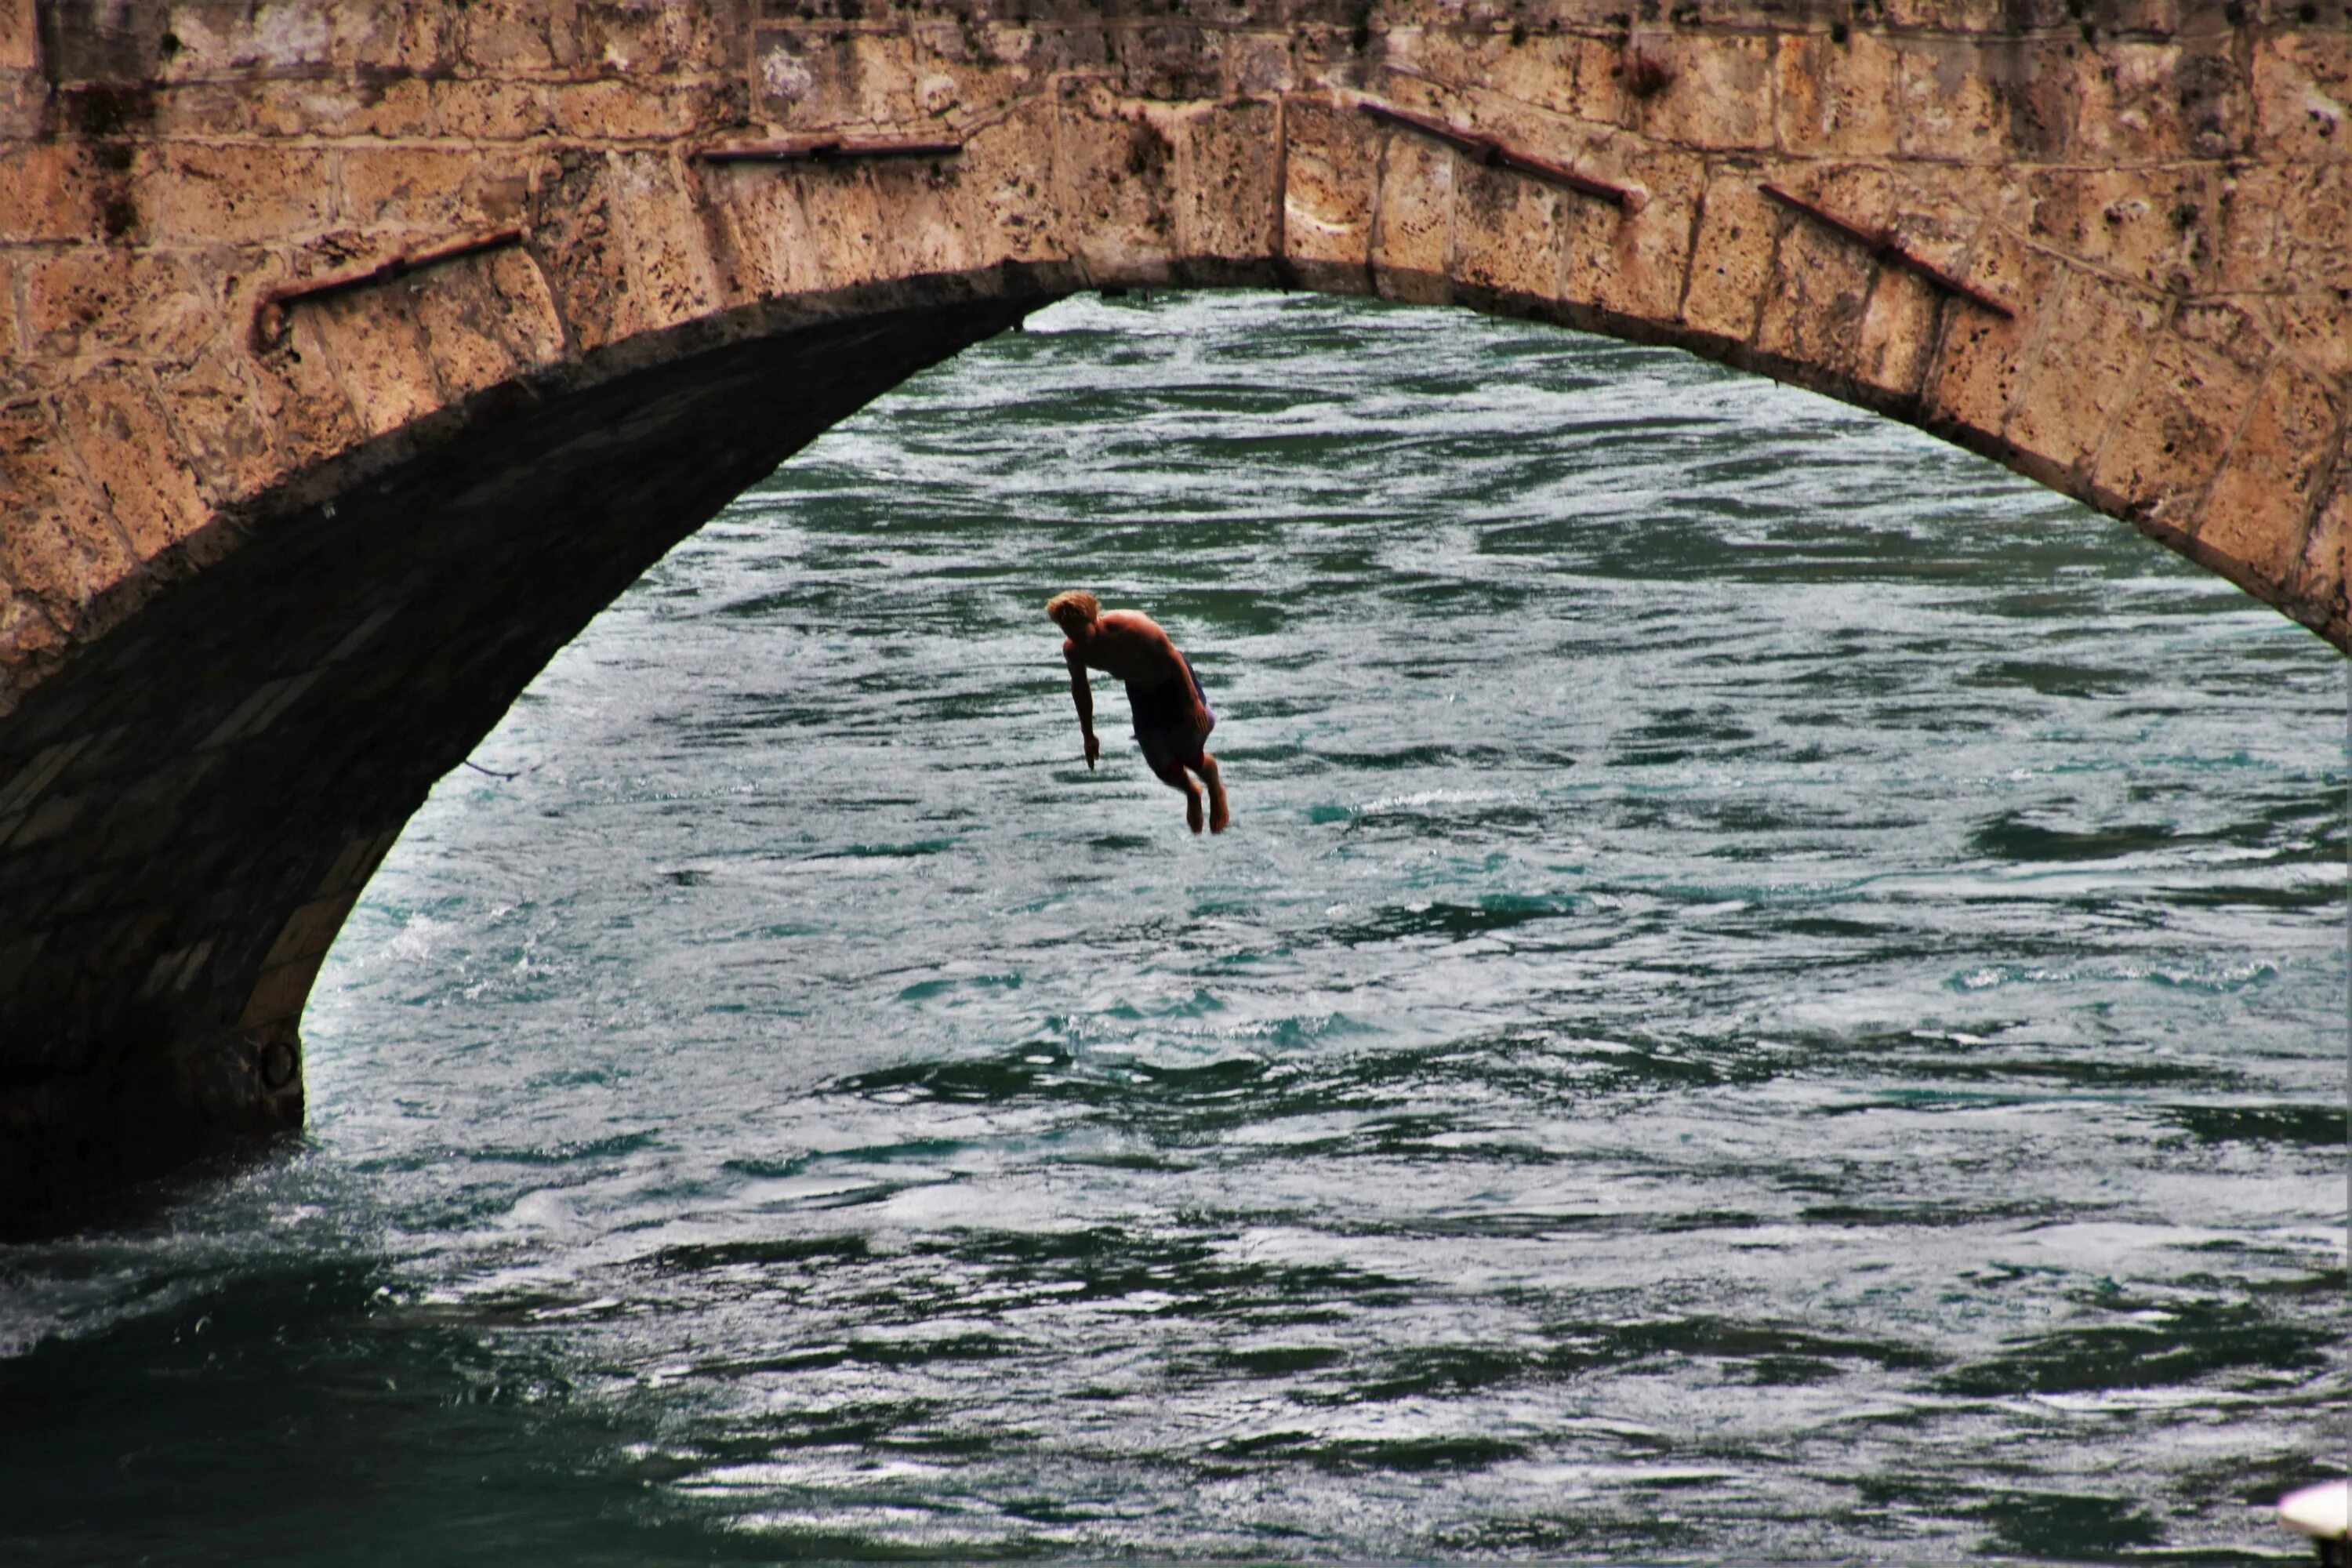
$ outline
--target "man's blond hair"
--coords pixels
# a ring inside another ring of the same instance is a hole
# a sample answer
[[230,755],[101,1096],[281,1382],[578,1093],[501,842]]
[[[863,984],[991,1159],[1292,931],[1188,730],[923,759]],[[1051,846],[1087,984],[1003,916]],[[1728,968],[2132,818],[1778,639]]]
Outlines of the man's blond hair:
[[1073,590],[1059,593],[1046,602],[1045,614],[1057,624],[1062,624],[1066,611],[1076,611],[1087,623],[1096,620],[1100,613],[1099,602],[1092,594],[1083,591]]

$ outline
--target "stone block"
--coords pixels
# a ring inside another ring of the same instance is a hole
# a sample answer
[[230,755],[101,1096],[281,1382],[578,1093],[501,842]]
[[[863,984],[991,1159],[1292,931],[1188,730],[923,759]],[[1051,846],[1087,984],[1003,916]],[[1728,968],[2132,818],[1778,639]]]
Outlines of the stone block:
[[[62,650],[66,637],[29,592],[19,591],[12,585],[0,581],[0,689],[29,689],[32,675],[45,673],[51,658]],[[21,670],[28,679],[20,681],[12,677]]]
[[1895,93],[1900,76],[1898,56],[1885,39],[1872,33],[1853,32],[1841,44],[1823,33],[1784,34],[1777,42],[1775,132],[1779,151],[1794,156],[1890,157],[1896,149]]
[[1272,259],[1279,244],[1282,185],[1276,127],[1279,110],[1269,101],[1241,101],[1171,118],[1169,130],[1176,147],[1178,174],[1174,202],[1178,249],[1184,258],[1255,263]]
[[37,16],[34,0],[0,0],[0,71],[37,72],[41,67]]
[[700,213],[674,153],[615,153],[609,169],[614,199],[628,219],[625,226],[627,294],[637,331],[660,330],[709,313],[716,307],[719,289]]
[[2028,370],[2057,306],[2062,279],[2058,262],[2044,250],[2029,246],[2011,229],[1989,226],[1972,241],[1965,279],[2011,305],[2018,314],[2007,320],[1984,310],[1948,308],[1942,340],[1923,389],[1922,424],[1941,433],[1969,433],[1979,447],[1999,438],[2026,384]]
[[[533,3],[530,0],[469,0],[467,5],[437,7],[444,57],[461,60],[481,74],[511,76],[552,70],[560,63],[550,28],[558,9]],[[617,44],[604,63],[625,72],[638,67],[639,56],[623,51]],[[646,61],[647,69],[659,69],[658,55]]]
[[530,370],[552,364],[564,357],[563,325],[546,279],[530,249],[517,247],[490,253],[473,258],[468,265],[496,295],[500,306],[492,322],[518,364]]
[[913,38],[901,39],[898,50],[884,49],[847,29],[820,31],[799,26],[761,26],[754,32],[751,82],[752,116],[764,124],[798,130],[896,123],[915,116],[919,81],[927,75]]
[[157,956],[139,991],[140,997],[150,998],[174,994],[186,991],[201,978],[214,949],[214,942],[207,939],[194,943],[168,950]]
[[566,154],[555,180],[541,192],[533,242],[575,349],[584,352],[692,318],[713,309],[719,291],[698,209],[683,183],[678,164],[670,153]]
[[70,831],[88,804],[84,796],[71,795],[52,795],[22,814],[21,824],[7,841],[6,849],[18,853],[47,842],[53,842]]
[[467,233],[519,221],[525,216],[530,170],[520,154],[499,151],[353,148],[339,154],[340,191],[337,216],[344,225],[388,235],[380,244],[385,250],[437,243]]
[[565,27],[560,18],[551,30],[550,42],[558,61],[574,69],[595,68],[627,76],[678,75],[740,68],[742,42],[741,12],[736,6],[622,4],[604,4],[571,8],[572,26]]
[[[1718,35],[1638,35],[1628,47],[1626,84],[1638,101],[1637,122],[1644,136],[1694,151],[1769,151],[1774,146],[1773,94],[1777,49],[1769,37]],[[1636,74],[1647,72],[1647,80],[1664,74],[1664,83],[1645,96]]]
[[1054,158],[1062,246],[1087,268],[1089,279],[1139,283],[1165,278],[1176,248],[1175,145],[1156,115],[1111,99],[1106,89],[1064,91],[1055,133]]
[[2337,452],[2334,479],[2306,534],[2291,589],[2290,613],[2340,646],[2352,632],[2352,614],[2347,614],[2347,590],[2352,573],[2347,571],[2347,549],[2352,549],[2352,439]]
[[236,84],[255,133],[275,137],[317,136],[421,139],[435,132],[433,84],[417,77],[389,79],[362,77],[253,81]]
[[48,744],[11,770],[0,773],[0,816],[18,816],[35,805],[92,740],[86,734]]
[[1035,264],[1064,260],[1055,149],[1058,105],[1049,100],[1029,99],[1006,119],[979,130],[966,140],[962,153],[952,167],[953,178],[934,190],[945,219],[955,226],[971,267],[993,266],[1000,263]]
[[[2114,47],[2117,35],[2169,38],[2183,32],[2185,0],[2093,0],[2087,17],[2099,32],[2103,47]],[[2187,4],[2200,4],[2204,0],[2186,0]]]
[[1370,217],[1370,263],[1377,272],[1381,293],[1425,304],[1450,300],[1456,185],[1463,165],[1452,149],[1405,130],[1391,129],[1377,164],[1377,197]]
[[239,1017],[238,1026],[248,1028],[280,1020],[299,1018],[320,964],[320,956],[311,956],[281,964],[261,972]]
[[2260,38],[2252,47],[2251,93],[2254,123],[2267,158],[2315,163],[2352,162],[2352,31],[2313,29]]
[[2345,238],[2352,233],[2352,163],[2338,162],[2307,166],[2308,182],[2298,180],[2296,166],[2287,165],[2279,183],[2282,198],[2272,230],[2272,258],[2291,289],[2327,288],[2352,303],[2352,246]]
[[364,834],[347,839],[328,868],[313,893],[313,899],[325,900],[344,893],[356,893],[368,880],[400,834],[396,827],[372,834]]
[[188,246],[297,243],[332,226],[335,197],[330,153],[312,149],[254,144],[213,145],[176,143],[141,154],[134,176],[146,233],[159,242]]
[[413,279],[378,284],[297,304],[290,312],[294,352],[306,359],[316,352],[332,367],[343,403],[353,411],[365,436],[379,436],[405,426],[437,408],[442,402],[430,355],[416,321],[413,295],[421,280]]
[[2235,28],[2202,37],[2183,35],[2184,51],[2172,74],[2170,88],[2187,134],[2189,155],[2203,159],[2230,159],[2251,152],[2256,132],[2249,75],[2239,62]]
[[1679,314],[1687,328],[1730,343],[1746,343],[1753,337],[1773,279],[1778,219],[1773,207],[1758,188],[1766,176],[1759,165],[1734,159],[1709,168]]
[[1475,78],[1445,73],[1441,79],[1477,81],[1485,91],[1504,101],[1528,105],[1562,116],[1619,128],[1631,127],[1633,101],[1622,84],[1622,52],[1610,42],[1572,33],[1530,35],[1522,46],[1494,48]]
[[[2031,47],[2022,43],[1987,45],[1956,37],[1906,37],[1894,46],[1898,61],[1894,110],[1900,156],[1990,164],[2011,158],[2014,150],[2010,100],[2002,79],[2020,79],[2031,70]],[[2001,61],[2001,55],[2027,57],[2014,61]]]
[[142,368],[115,366],[83,373],[59,396],[59,414],[87,471],[92,477],[137,555],[150,560],[204,524],[211,510],[182,458],[181,445],[166,416],[149,374]]
[[692,129],[691,98],[665,91],[659,84],[625,79],[559,84],[547,89],[548,110],[558,135],[590,142],[652,141],[678,136]]
[[2127,401],[2167,311],[2162,299],[2080,269],[2070,269],[2057,296],[2038,355],[2004,435],[2030,463],[2028,471],[2050,483],[2057,473],[2084,479],[2108,429]]
[[85,627],[96,599],[137,569],[138,558],[71,454],[68,441],[47,410],[37,404],[21,403],[0,408],[0,514],[10,521],[0,532],[0,575],[35,597],[48,618],[69,636]]
[[1608,201],[1564,196],[1567,257],[1565,290],[1571,301],[1620,317],[1664,326],[1676,322],[1688,269],[1705,168],[1701,158],[1671,151],[1649,151],[1631,139],[1597,139],[1576,162],[1580,171],[1611,182],[1636,185],[1648,195],[1640,211],[1628,214]]
[[[1953,34],[1996,34],[2011,30],[2009,0],[1885,0],[1884,6],[1873,6],[1873,15],[1889,28],[1906,33]],[[2030,0],[2017,25],[2032,26],[2033,7]]]
[[1213,101],[1226,95],[1226,68],[1223,35],[1181,19],[1169,25],[1123,26],[1108,32],[1113,59],[1120,73],[1121,94],[1163,102]]
[[2286,584],[2297,575],[2306,524],[2312,520],[2319,500],[2315,492],[2342,439],[2347,401],[2341,393],[2292,363],[2281,363],[2263,382],[2250,416],[2213,483],[2194,538],[2200,550],[2242,564],[2256,582]]
[[61,358],[113,352],[176,362],[188,360],[218,328],[218,300],[205,279],[176,255],[113,247],[79,247],[53,253],[26,268],[22,322],[35,352]]
[[505,303],[477,260],[437,268],[412,290],[415,314],[441,395],[454,402],[514,377],[524,369],[499,324]]
[[2340,163],[2287,163],[2245,167],[2221,182],[2220,254],[2212,287],[2226,293],[2271,293],[2352,289],[2352,247],[2342,237],[2352,233],[2352,167]]
[[228,75],[267,79],[271,77],[316,77],[336,58],[338,36],[336,11],[373,8],[273,5],[257,7],[184,5],[173,7],[169,24],[174,43],[166,68],[172,79],[185,80]]
[[[1864,321],[1881,272],[1865,248],[1794,210],[1782,209],[1770,282],[1767,288],[1752,341],[1758,352],[1845,379],[1855,379],[1861,360]],[[1862,171],[1851,171],[1834,193],[1815,193],[1807,198],[1873,228],[1890,196],[1885,176],[1864,179]],[[1874,188],[1868,197],[1853,187],[1865,184]]]
[[[509,141],[541,135],[557,127],[558,114],[551,99],[558,91],[580,91],[576,89],[560,89],[534,81],[466,79],[431,83],[431,110],[440,135],[471,141]],[[575,102],[575,111],[591,107],[585,95]],[[588,84],[589,89],[625,87],[625,83]]]
[[[342,453],[365,437],[362,422],[339,381],[310,311],[299,306],[289,315],[289,337],[283,343],[247,360],[257,399],[257,410],[279,471],[295,472]],[[262,288],[271,279],[247,278],[231,289],[227,313],[232,323],[250,322]]]
[[0,143],[0,191],[7,194],[0,203],[0,243],[56,243],[98,238],[106,232],[101,215],[109,202],[90,151],[67,142]]
[[2269,329],[2279,343],[2308,370],[2342,384],[2352,383],[2352,302],[2335,290],[2305,290],[2268,297],[2261,301]]
[[2158,342],[2131,400],[2107,437],[2093,477],[2095,488],[2120,508],[2136,509],[2136,514],[2186,532],[2194,524],[2198,509],[2255,395],[2261,379],[2206,348],[2168,334]]
[[2257,313],[2262,301],[2239,302],[2208,298],[2183,301],[2176,306],[2171,330],[2184,341],[2196,343],[2217,353],[2241,370],[2258,376],[2267,366],[2284,342]]
[[[801,180],[786,169],[752,163],[710,164],[700,171],[708,207],[718,227],[726,261],[721,280],[730,298],[778,300],[826,287],[828,244],[803,206]],[[1042,232],[1046,224],[1041,214],[1048,199],[1034,195],[1022,200],[1023,183],[1016,174],[1006,214],[1013,234],[1025,237],[1032,224]],[[1037,189],[1034,177],[1025,183],[1029,192]],[[837,221],[840,214],[828,211],[827,217]]]
[[157,387],[173,428],[179,435],[179,453],[215,508],[259,495],[282,477],[266,426],[259,415],[260,400],[249,370],[250,357],[223,344],[209,348],[184,366],[158,367]]
[[1503,168],[1465,163],[1456,170],[1452,209],[1449,273],[1457,286],[1521,302],[1554,302],[1563,297],[1567,208],[1584,199]]
[[1907,233],[1927,233],[1931,226],[1917,220],[1927,216],[1949,227],[1958,220],[1970,236],[1987,225],[2029,233],[2035,206],[2030,183],[2033,170],[2008,165],[1925,164],[1915,163],[1882,164],[1895,179],[1896,223]]
[[261,963],[266,971],[302,959],[322,957],[329,949],[356,900],[357,892],[351,892],[305,903],[296,909],[279,931]]
[[111,861],[145,859],[167,849],[174,839],[189,830],[181,815],[184,801],[221,759],[218,753],[179,756],[160,765],[151,765],[121,790],[115,804],[99,827],[100,858]]
[[[1357,110],[1297,99],[1283,104],[1284,160],[1282,241],[1284,255],[1293,267],[1307,274],[1341,270],[1362,276],[1370,264],[1376,182],[1384,132]],[[1391,150],[1405,143],[1399,135],[1391,141]]]
[[2035,237],[2075,259],[2163,290],[2186,294],[2200,288],[2212,275],[2220,206],[2220,174],[2209,166],[2175,169],[2043,170],[2028,177],[2034,200],[2032,233]]
[[264,733],[310,690],[319,679],[320,671],[313,670],[268,680],[257,684],[199,743],[206,750],[229,745]]
[[[2184,108],[2195,102],[2204,66],[2190,66],[2191,53],[2179,43],[2116,40],[2102,45],[2095,67],[2079,74],[2081,91],[2073,125],[2074,155],[2081,160],[2141,164],[2188,160],[2190,156],[2191,131]],[[2184,71],[2189,74],[2189,91],[2182,90]]]
[[[153,95],[154,115],[148,133],[160,140],[194,142],[236,139],[269,133],[273,128],[260,121],[253,94],[243,81],[184,82]],[[308,133],[308,127],[298,122],[288,134]]]

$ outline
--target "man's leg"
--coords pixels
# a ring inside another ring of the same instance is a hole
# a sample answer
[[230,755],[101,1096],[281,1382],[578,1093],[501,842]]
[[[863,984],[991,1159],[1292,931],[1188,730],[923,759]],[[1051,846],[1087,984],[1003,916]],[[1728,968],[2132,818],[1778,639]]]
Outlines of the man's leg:
[[1226,795],[1216,760],[1204,750],[1199,755],[1197,770],[1206,785],[1209,803],[1208,826],[1212,833],[1223,833],[1230,823],[1230,815]]
[[1189,776],[1181,763],[1170,760],[1164,767],[1155,765],[1154,772],[1163,782],[1185,794],[1187,801],[1187,822],[1192,831],[1197,834],[1202,831],[1203,822],[1202,801],[1201,792]]

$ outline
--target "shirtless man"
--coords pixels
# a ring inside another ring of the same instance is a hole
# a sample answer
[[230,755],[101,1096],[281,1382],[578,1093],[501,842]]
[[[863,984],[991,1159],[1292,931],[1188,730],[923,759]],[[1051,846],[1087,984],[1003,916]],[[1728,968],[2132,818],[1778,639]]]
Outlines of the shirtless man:
[[1207,786],[1209,830],[1222,834],[1231,816],[1216,761],[1202,748],[1216,721],[1189,662],[1160,626],[1138,610],[1103,611],[1092,594],[1075,591],[1056,595],[1046,604],[1046,613],[1066,635],[1063,651],[1068,668],[1088,766],[1093,769],[1101,751],[1092,725],[1093,707],[1087,668],[1098,668],[1126,683],[1135,734],[1155,775],[1187,796],[1187,824],[1196,835],[1203,826],[1202,795],[1187,773],[1188,767]]

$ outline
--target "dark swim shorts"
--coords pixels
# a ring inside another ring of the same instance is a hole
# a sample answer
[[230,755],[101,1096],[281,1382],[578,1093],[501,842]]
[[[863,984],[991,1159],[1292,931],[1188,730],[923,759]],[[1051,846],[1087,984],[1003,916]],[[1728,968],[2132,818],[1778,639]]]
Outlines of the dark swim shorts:
[[[1151,688],[1128,687],[1135,735],[1151,769],[1161,775],[1181,763],[1197,766],[1215,715],[1210,710],[1207,725],[1196,729],[1181,685],[1171,680]],[[1208,710],[1208,702],[1188,658],[1183,661],[1194,695],[1200,698],[1202,710]]]

